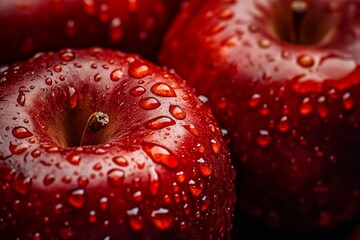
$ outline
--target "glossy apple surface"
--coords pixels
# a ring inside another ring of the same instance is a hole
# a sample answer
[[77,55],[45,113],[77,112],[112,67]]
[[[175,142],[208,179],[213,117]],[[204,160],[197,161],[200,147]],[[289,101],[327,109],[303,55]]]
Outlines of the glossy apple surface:
[[[234,172],[230,159],[229,152],[222,139],[221,132],[208,106],[200,101],[194,91],[190,88],[175,74],[141,59],[137,56],[114,51],[95,48],[87,50],[77,50],[65,49],[60,52],[47,53],[1,70],[0,80],[0,235],[2,239],[182,239],[220,239],[229,238],[235,197],[233,180]],[[86,140],[87,144],[81,145],[89,117],[95,112],[101,112],[108,115],[108,124]]]
[[[231,136],[231,148],[235,155],[234,162],[237,170],[238,206],[240,211],[260,220],[272,228],[307,229],[328,228],[360,218],[360,147],[360,12],[360,0],[318,1],[254,0],[192,1],[178,16],[166,37],[160,57],[161,62],[173,68],[202,93],[210,97],[215,113],[223,127],[228,129]],[[307,5],[305,13],[300,11],[298,3]]]
[[55,0],[46,1],[40,0],[1,0],[0,5],[0,64],[6,64],[25,59],[38,52],[53,50],[59,50],[65,47],[82,47],[103,46],[141,54],[147,58],[153,58],[159,47],[165,30],[169,24],[179,5],[180,0]]

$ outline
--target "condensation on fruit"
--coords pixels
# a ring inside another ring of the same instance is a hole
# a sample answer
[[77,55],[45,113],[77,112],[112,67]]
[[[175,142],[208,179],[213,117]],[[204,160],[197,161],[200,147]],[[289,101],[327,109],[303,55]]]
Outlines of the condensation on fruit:
[[77,189],[73,190],[68,193],[67,200],[70,205],[75,208],[80,208],[84,207],[85,201],[86,201],[85,190],[83,189]]
[[169,97],[176,97],[176,94],[174,90],[168,85],[164,83],[155,83],[151,88],[151,92],[158,96]]
[[138,231],[142,229],[143,227],[144,221],[142,215],[140,215],[139,210],[140,209],[136,207],[126,211],[129,221],[130,225],[133,230]]
[[12,133],[14,137],[21,139],[31,137],[33,135],[27,128],[20,126],[13,128]]
[[143,149],[154,162],[157,163],[161,164],[168,168],[174,168],[178,167],[179,163],[178,159],[174,154],[164,147],[157,144],[152,143],[148,142],[143,142],[142,147]]
[[118,187],[122,185],[124,181],[125,176],[125,172],[123,170],[119,169],[112,169],[107,173],[107,177],[108,183],[111,187]]
[[145,123],[145,127],[149,129],[156,130],[157,130],[170,126],[175,125],[175,121],[169,117],[164,116],[160,116],[153,119],[152,119]]
[[124,76],[124,75],[123,71],[119,69],[116,69],[112,71],[110,75],[110,79],[115,82],[116,82],[123,78]]
[[198,181],[199,182],[195,182],[192,178],[188,183],[189,187],[189,189],[191,193],[194,197],[198,197],[203,191],[203,185],[202,183]]
[[143,95],[146,91],[146,89],[145,88],[140,86],[135,86],[137,87],[132,87],[134,88],[130,89],[129,93],[134,96],[139,96]]
[[182,120],[186,118],[186,113],[180,106],[176,105],[170,105],[169,107],[169,111],[173,117],[174,117],[179,120]]
[[151,72],[148,66],[142,64],[140,65],[136,62],[134,62],[129,64],[129,69],[128,71],[129,75],[135,78],[140,79],[145,77],[151,73]]
[[156,98],[150,97],[145,97],[147,98],[142,98],[139,103],[142,108],[146,110],[152,110],[158,108],[161,104]]
[[151,212],[151,218],[152,222],[156,228],[160,230],[164,230],[170,227],[173,220],[173,217],[169,210],[164,208],[160,208]]

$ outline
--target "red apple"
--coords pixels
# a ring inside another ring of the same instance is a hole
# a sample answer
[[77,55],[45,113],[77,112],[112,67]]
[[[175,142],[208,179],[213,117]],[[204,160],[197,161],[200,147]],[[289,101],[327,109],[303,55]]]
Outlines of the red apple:
[[200,93],[208,96],[214,107],[215,114],[231,136],[231,146],[237,171],[238,197],[238,208],[243,212],[266,223],[269,227],[294,229],[327,228],[359,219],[360,215],[360,12],[360,0],[314,1],[267,0],[210,0],[206,1],[193,1],[185,7],[175,21],[165,39],[160,58],[161,62],[173,68],[198,89]]
[[0,74],[0,239],[181,239],[222,239],[229,237],[235,195],[233,182],[234,174],[228,150],[222,139],[221,132],[208,105],[202,103],[191,89],[175,74],[141,59],[137,56],[110,50],[95,49],[83,50],[65,49],[58,53],[47,53],[3,69]]
[[164,33],[178,7],[180,0],[52,0],[48,1],[38,0],[0,0],[0,64],[11,63],[31,56],[39,51],[58,50],[65,47],[79,47],[104,46],[142,54],[148,58],[153,58],[159,47]]

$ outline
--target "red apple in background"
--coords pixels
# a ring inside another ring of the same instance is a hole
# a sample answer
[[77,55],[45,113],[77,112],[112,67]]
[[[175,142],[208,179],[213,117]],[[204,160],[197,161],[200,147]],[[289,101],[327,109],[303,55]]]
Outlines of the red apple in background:
[[159,47],[164,33],[178,7],[180,0],[52,0],[48,1],[38,0],[1,0],[0,5],[0,64],[10,63],[27,58],[40,51],[59,50],[65,47],[79,47],[104,46],[131,52],[139,53],[148,58],[153,58]]
[[237,168],[238,206],[240,210],[274,228],[303,229],[324,229],[359,219],[360,215],[360,105],[360,0],[316,1],[262,0],[204,0],[190,2],[179,14],[166,37],[160,57],[161,62],[173,68],[203,94],[208,95],[214,107],[215,114],[231,135],[231,148],[235,155],[234,162]]
[[221,132],[208,106],[200,101],[192,90],[175,74],[141,59],[137,56],[110,50],[95,49],[83,50],[65,49],[58,53],[47,53],[23,62],[17,63],[0,72],[0,235],[2,239],[178,239],[220,239],[229,238],[235,197],[233,181],[234,173],[228,150],[222,139]]

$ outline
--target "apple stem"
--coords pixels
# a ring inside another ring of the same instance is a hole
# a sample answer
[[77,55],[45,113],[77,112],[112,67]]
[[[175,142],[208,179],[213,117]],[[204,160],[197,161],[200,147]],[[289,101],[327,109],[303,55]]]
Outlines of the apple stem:
[[80,146],[92,145],[95,137],[95,134],[102,129],[106,127],[106,126],[109,122],[109,116],[106,114],[102,112],[94,112],[90,117],[87,122],[86,126],[83,132],[80,144]]
[[302,0],[293,0],[291,4],[291,8],[293,16],[293,27],[294,31],[292,37],[292,42],[297,43],[295,44],[300,44],[302,40],[302,36],[301,31],[302,33],[302,28],[303,20],[308,10],[308,4],[306,1]]

